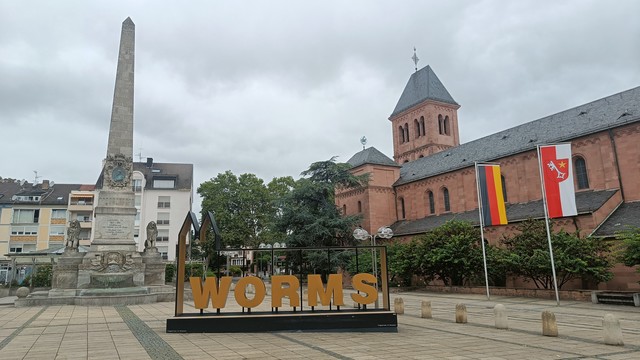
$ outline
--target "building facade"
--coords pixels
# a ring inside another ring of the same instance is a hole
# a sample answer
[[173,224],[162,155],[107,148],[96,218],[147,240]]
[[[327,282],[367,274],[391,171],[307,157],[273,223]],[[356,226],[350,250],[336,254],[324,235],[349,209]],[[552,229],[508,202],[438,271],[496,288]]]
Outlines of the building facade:
[[[578,216],[556,219],[555,226],[570,232],[577,231],[583,236],[597,236],[611,238],[627,225],[640,226],[640,132],[640,87],[635,88],[536,120],[463,144],[459,144],[457,104],[429,66],[413,73],[390,118],[394,148],[393,160],[371,147],[356,154],[348,161],[354,173],[369,173],[372,180],[365,189],[343,191],[335,195],[337,204],[347,214],[362,214],[364,229],[374,234],[380,226],[390,225],[400,240],[421,234],[454,218],[479,223],[475,162],[492,162],[500,164],[509,225],[486,227],[485,237],[494,244],[505,234],[513,233],[518,222],[531,218],[544,218],[540,177],[536,147],[540,144],[571,143]],[[614,280],[599,287],[609,289],[639,289],[638,277],[632,269],[616,266]],[[523,285],[516,279],[510,279],[509,286]],[[578,283],[570,285],[577,288],[586,286]]]

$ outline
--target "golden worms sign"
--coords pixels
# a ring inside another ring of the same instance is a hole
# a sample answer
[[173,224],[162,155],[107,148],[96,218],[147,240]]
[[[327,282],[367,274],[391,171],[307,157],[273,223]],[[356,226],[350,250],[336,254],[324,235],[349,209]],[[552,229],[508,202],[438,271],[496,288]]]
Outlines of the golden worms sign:
[[[203,280],[198,277],[191,277],[190,281],[194,302],[195,309],[207,309],[210,302],[213,308],[220,309],[225,308],[232,282],[232,277],[226,276],[220,278],[219,287],[216,277],[210,277]],[[308,288],[308,295],[307,300],[309,306],[318,306],[318,298],[321,305],[326,306],[332,304],[336,306],[344,306],[344,298],[341,274],[330,274],[325,288],[320,275],[311,275],[307,276]],[[245,308],[255,308],[264,302],[266,295],[266,284],[259,278],[254,276],[242,277],[236,284],[234,291],[234,296],[237,304]],[[288,298],[291,307],[300,307],[300,283],[298,277],[291,275],[273,275],[271,279],[272,288],[271,303],[272,308],[283,307],[282,298]],[[372,274],[361,273],[355,275],[352,279],[353,289],[361,293],[354,293],[350,295],[352,300],[359,304],[366,305],[374,303],[377,297],[377,292],[374,286],[376,279]],[[247,296],[247,289],[251,284],[255,290],[255,295],[251,300]]]

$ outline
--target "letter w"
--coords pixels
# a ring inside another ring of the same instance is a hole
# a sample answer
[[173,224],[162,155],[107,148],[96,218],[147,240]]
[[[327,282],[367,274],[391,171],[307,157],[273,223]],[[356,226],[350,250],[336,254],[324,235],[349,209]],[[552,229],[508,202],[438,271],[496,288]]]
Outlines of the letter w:
[[219,309],[225,307],[232,280],[228,275],[220,279],[220,288],[218,288],[216,277],[212,277],[206,278],[203,285],[201,277],[190,277],[190,283],[191,285],[195,308],[200,309],[204,309],[208,307],[209,299],[213,300],[212,301],[213,308]]

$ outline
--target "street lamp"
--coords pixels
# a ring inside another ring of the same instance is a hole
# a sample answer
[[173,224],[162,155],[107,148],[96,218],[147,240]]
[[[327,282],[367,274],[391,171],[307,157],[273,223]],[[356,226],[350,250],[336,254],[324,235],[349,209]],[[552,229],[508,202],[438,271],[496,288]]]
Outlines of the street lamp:
[[383,226],[378,229],[377,234],[371,235],[364,229],[360,227],[356,228],[353,232],[353,237],[358,240],[363,241],[367,239],[371,239],[371,243],[374,248],[372,248],[372,261],[373,273],[376,280],[375,287],[378,291],[377,268],[377,251],[375,247],[376,245],[376,238],[388,239],[392,237],[393,233],[392,229],[387,226]]

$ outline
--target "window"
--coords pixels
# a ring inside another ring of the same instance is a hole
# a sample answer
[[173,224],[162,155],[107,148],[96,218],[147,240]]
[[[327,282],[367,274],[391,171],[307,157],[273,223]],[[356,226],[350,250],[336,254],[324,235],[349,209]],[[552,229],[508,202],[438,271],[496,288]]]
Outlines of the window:
[[142,191],[142,179],[134,179],[133,182],[133,190],[134,192],[138,192]]
[[404,131],[403,127],[401,125],[399,128],[399,139],[400,143],[404,143],[405,142]]
[[416,134],[416,138],[417,138],[421,136],[421,132],[420,125],[417,119],[414,119],[415,130]]
[[450,135],[450,126],[449,117],[447,116],[445,116],[443,124],[443,128],[444,134],[449,135]]
[[23,247],[21,246],[13,246],[9,248],[9,252],[12,253],[22,253],[23,251]]
[[154,179],[153,182],[153,187],[156,188],[171,189],[175,188],[175,179]]
[[589,187],[588,175],[587,173],[586,164],[584,158],[577,156],[574,160],[574,169],[576,176],[578,189],[588,189]]
[[401,219],[405,219],[406,215],[405,206],[404,198],[401,198],[399,199],[400,203],[400,209]]
[[507,198],[507,194],[506,183],[504,175],[501,175],[501,181],[502,189],[503,199],[505,203],[508,201]]
[[421,135],[424,136],[426,135],[425,126],[424,116],[421,116],[420,119],[419,124],[421,131]]
[[91,213],[78,213],[76,217],[76,219],[80,222],[90,222],[92,221],[91,217]]
[[358,201],[358,213],[362,213],[362,205],[361,201]]
[[406,142],[408,142],[410,138],[409,133],[409,128],[407,123],[405,123],[404,128],[404,137]]
[[343,205],[343,209],[342,214],[345,215],[347,214],[347,209],[346,205],[347,204]]
[[157,213],[157,222],[156,220],[157,225],[169,225],[170,215],[170,213],[165,212],[159,213],[161,212]]
[[447,212],[451,211],[449,195],[449,192],[447,188],[445,188],[447,187],[443,188],[443,192],[444,210]]
[[21,224],[28,223],[38,223],[39,219],[39,209],[14,209],[13,218],[13,223]]
[[443,118],[441,114],[439,114],[438,117],[438,124],[439,134],[444,134],[443,127]]
[[11,235],[37,235],[38,233],[38,226],[12,226],[11,229]]
[[161,242],[164,241],[168,241],[169,239],[169,229],[158,229],[158,233],[157,238],[156,240]]
[[427,194],[429,206],[429,213],[431,214],[435,214],[435,205],[434,196],[432,191],[428,191]]
[[52,219],[66,219],[66,210],[64,209],[53,209],[52,212]]
[[49,235],[52,236],[64,235],[65,233],[65,226],[63,225],[57,225],[55,226],[50,226],[49,231]]
[[163,260],[168,260],[168,253],[166,252],[160,252],[160,254]]
[[158,199],[158,208],[170,208],[170,196],[159,196]]
[[141,205],[141,196],[139,195],[135,195],[135,205],[136,207],[140,207]]

